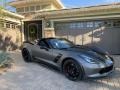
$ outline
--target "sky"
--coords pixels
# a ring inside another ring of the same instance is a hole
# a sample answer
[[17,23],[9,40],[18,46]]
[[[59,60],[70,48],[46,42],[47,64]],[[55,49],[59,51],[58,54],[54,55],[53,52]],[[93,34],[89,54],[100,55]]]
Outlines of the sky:
[[[111,3],[120,2],[120,0],[61,0],[61,1],[64,5],[66,8],[76,8],[81,7],[92,6],[96,5],[107,4]],[[10,7],[7,7],[7,9],[15,11],[14,10],[14,9]],[[9,2],[14,0],[6,0],[6,1],[6,2]],[[2,1],[5,1],[4,0],[0,0],[0,4]]]
[[103,4],[107,4],[111,3],[120,2],[120,0],[61,0],[66,7],[69,8],[81,7],[90,6],[99,5]]

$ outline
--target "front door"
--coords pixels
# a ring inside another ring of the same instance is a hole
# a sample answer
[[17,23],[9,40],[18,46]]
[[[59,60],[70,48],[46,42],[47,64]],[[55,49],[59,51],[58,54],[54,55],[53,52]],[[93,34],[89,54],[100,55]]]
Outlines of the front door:
[[24,32],[25,40],[33,41],[37,39],[41,39],[42,37],[42,20],[37,20],[39,21],[25,21],[24,24]]

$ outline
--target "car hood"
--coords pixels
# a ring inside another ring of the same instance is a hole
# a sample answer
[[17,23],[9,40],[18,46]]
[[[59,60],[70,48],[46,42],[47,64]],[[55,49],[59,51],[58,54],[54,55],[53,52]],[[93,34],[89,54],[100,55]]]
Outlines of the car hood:
[[88,46],[90,47],[86,46],[76,46],[66,49],[66,51],[70,51],[75,52],[79,54],[83,54],[88,56],[92,58],[96,58],[94,59],[99,60],[105,61],[107,59],[106,55],[109,55],[103,50],[101,50],[101,49],[94,46]]

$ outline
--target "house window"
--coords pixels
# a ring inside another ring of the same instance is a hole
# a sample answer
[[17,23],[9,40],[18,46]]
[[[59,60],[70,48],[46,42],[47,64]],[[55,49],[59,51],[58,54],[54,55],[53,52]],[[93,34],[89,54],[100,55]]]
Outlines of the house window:
[[17,12],[24,12],[24,8],[17,8]]
[[10,24],[8,23],[6,23],[6,28],[10,28]]
[[37,7],[36,5],[36,10],[40,10],[41,9],[39,5]]
[[30,11],[35,11],[35,6],[30,6]]
[[101,21],[95,21],[94,26],[97,27],[101,27],[103,24],[103,22]]
[[83,28],[84,27],[84,23],[83,22],[79,22],[78,24],[77,22],[77,28]]
[[16,25],[16,27],[14,27],[20,29],[22,27],[20,25]]
[[13,24],[12,23],[12,28],[15,29],[15,25]]
[[17,8],[17,12],[21,12],[21,9],[19,8]]
[[104,24],[105,26],[109,28],[109,27],[113,27],[113,22],[111,21],[105,21]]
[[25,12],[28,12],[29,11],[29,7],[25,7]]
[[93,22],[89,22],[85,23],[88,25],[85,26],[89,27],[93,27]]
[[75,27],[77,26],[76,23],[71,23],[70,26],[71,29],[77,28]]
[[114,27],[120,27],[120,21],[114,21],[113,24]]

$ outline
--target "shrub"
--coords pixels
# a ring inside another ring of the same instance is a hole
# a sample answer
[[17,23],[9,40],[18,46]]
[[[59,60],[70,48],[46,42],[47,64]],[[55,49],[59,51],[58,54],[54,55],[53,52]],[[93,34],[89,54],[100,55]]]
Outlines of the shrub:
[[11,59],[9,54],[5,52],[1,51],[0,52],[0,67],[8,66],[12,63],[11,62],[12,59]]

